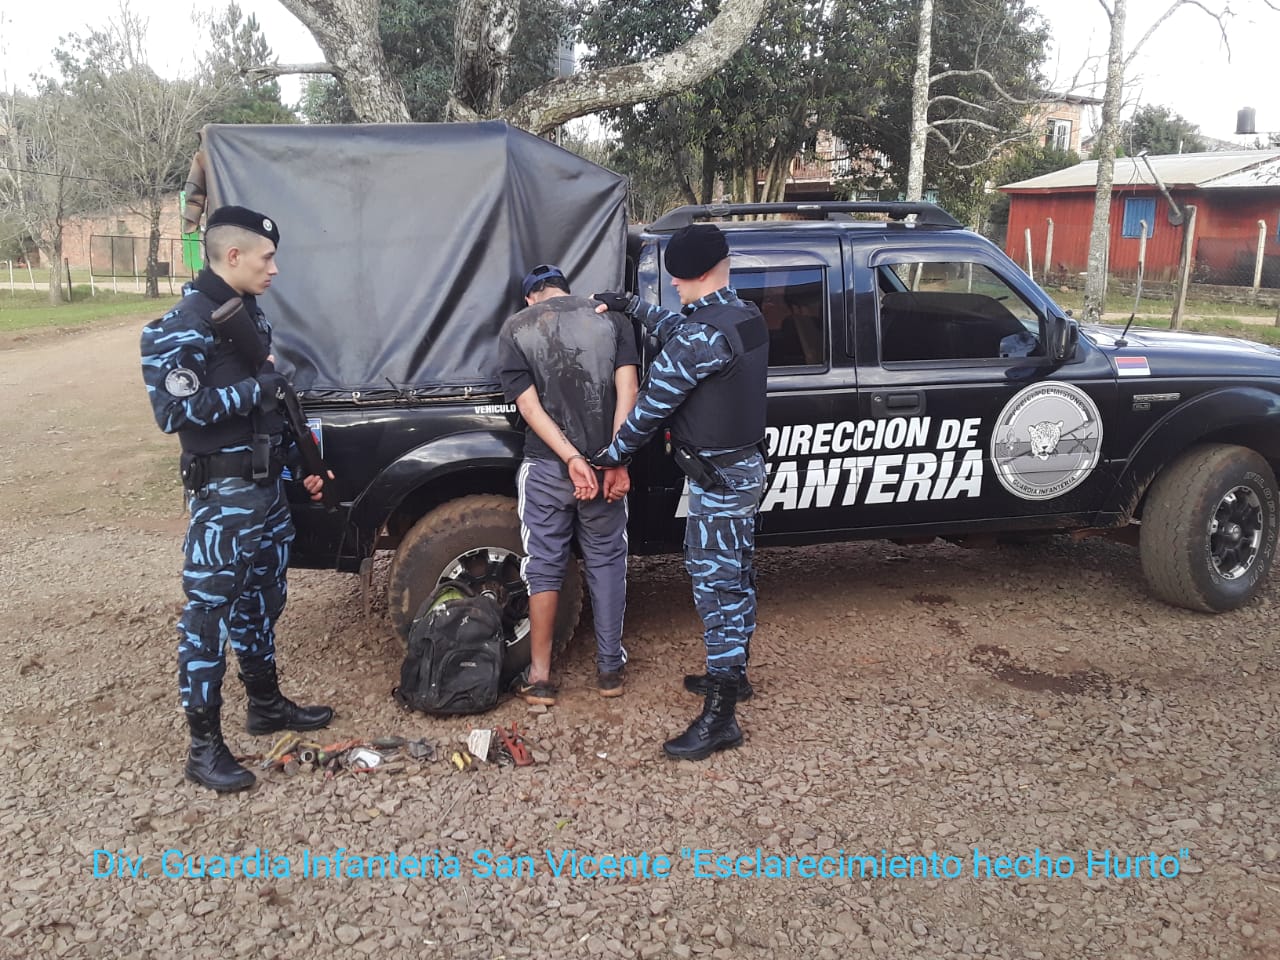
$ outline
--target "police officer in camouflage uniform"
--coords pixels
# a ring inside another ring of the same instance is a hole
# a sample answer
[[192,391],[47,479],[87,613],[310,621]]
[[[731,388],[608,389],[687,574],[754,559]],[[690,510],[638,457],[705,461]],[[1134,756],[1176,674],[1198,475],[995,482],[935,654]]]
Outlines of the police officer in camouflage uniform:
[[686,677],[686,687],[705,694],[703,710],[684,734],[663,744],[665,752],[673,758],[701,760],[715,751],[739,745],[743,737],[734,710],[747,691],[746,665],[757,613],[753,564],[755,517],[764,494],[765,466],[763,454],[768,360],[768,329],[756,305],[740,300],[729,284],[728,244],[717,226],[700,223],[677,231],[668,243],[663,259],[684,307],[679,314],[619,293],[598,294],[603,309],[621,310],[639,319],[661,345],[633,410],[610,445],[592,458],[595,465],[608,466],[624,462],[669,418],[674,457],[691,480],[685,542],[686,567],[692,578],[695,606],[703,622],[707,675]]
[[[328,725],[334,713],[328,706],[300,707],[281,694],[276,675],[274,628],[286,602],[286,571],[294,530],[281,479],[283,466],[297,467],[296,445],[288,435],[276,398],[283,379],[269,359],[262,369],[251,369],[229,342],[216,337],[211,315],[224,302],[239,296],[256,323],[264,346],[270,348],[271,329],[256,302],[278,272],[274,259],[280,231],[272,219],[240,206],[216,209],[208,218],[205,239],[208,265],[184,290],[184,297],[168,314],[144,327],[141,340],[142,371],[156,421],[165,433],[178,433],[182,448],[181,467],[190,513],[182,583],[187,599],[178,627],[178,681],[191,737],[185,777],[219,792],[241,791],[253,785],[255,776],[237,762],[223,741],[220,722],[226,643],[235,650],[248,696],[247,730],[256,736],[282,730],[314,730]],[[309,475],[302,482],[314,500],[320,500],[324,478]]]

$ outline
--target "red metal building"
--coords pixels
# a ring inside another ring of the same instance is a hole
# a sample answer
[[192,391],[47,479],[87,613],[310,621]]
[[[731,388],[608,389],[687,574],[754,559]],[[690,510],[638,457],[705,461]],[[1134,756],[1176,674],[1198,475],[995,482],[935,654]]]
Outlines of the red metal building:
[[[1197,216],[1194,241],[1195,279],[1201,282],[1252,285],[1260,220],[1265,222],[1263,286],[1280,286],[1280,151],[1254,150],[1147,157],[1178,208],[1195,205]],[[1063,170],[999,187],[1011,197],[1006,252],[1025,267],[1025,229],[1031,228],[1034,276],[1042,278],[1049,221],[1054,222],[1050,275],[1085,273],[1094,202],[1097,161],[1088,161]],[[1141,158],[1116,159],[1112,199],[1109,261],[1111,275],[1136,277],[1142,221],[1147,222],[1146,279],[1157,281],[1176,278],[1186,226],[1170,223],[1172,210]]]

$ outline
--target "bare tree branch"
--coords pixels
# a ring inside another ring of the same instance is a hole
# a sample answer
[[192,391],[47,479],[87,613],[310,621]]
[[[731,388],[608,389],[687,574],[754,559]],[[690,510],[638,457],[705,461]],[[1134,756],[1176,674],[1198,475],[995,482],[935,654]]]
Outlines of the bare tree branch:
[[1225,19],[1229,15],[1229,11],[1214,12],[1198,0],[1175,0],[1168,9],[1150,25],[1146,32],[1130,52],[1124,61],[1124,65],[1127,70],[1139,51],[1156,30],[1182,6],[1193,6],[1201,10],[1217,23],[1223,43],[1227,48],[1229,62],[1230,58],[1230,47],[1225,25]]
[[994,76],[988,71],[984,69],[973,69],[969,70],[946,70],[930,77],[930,85],[940,79],[956,76],[977,76],[985,78],[995,89],[1004,101],[1013,104],[1023,104],[1027,105],[1055,101],[1051,99],[1047,100],[1043,97],[1030,99],[1024,99],[1015,97],[1004,90]]
[[1099,3],[1109,20],[1113,19],[1114,15],[1112,10],[1104,0],[1098,0]]
[[929,99],[929,105],[945,102],[953,102],[959,105],[984,112],[991,112],[991,107],[968,100],[961,97],[950,95],[938,95]]
[[324,74],[336,76],[338,72],[335,66],[326,62],[315,62],[316,63],[258,65],[247,68],[241,72],[244,77],[254,83],[261,83],[273,78],[288,75],[309,75]]
[[999,127],[982,121],[970,118],[946,118],[930,121],[930,128],[933,129],[945,125],[974,127],[991,132],[998,133],[1003,132]]
[[705,29],[670,53],[637,63],[581,73],[552,81],[526,94],[499,114],[498,118],[531,132],[543,134],[570,120],[599,110],[661,98],[697,84],[715,72],[728,62],[749,37],[763,14],[767,0],[723,0],[717,15]]

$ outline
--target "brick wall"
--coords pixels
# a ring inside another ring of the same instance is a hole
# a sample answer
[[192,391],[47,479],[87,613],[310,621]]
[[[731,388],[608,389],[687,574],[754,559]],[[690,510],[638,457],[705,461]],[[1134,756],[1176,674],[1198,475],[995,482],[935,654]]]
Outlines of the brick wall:
[[[130,236],[146,239],[150,233],[147,218],[124,211],[114,213],[104,213],[93,216],[74,218],[67,223],[64,229],[63,255],[74,268],[88,268],[91,261],[90,238],[95,235]],[[163,206],[160,223],[162,238],[178,238],[180,234],[179,206],[176,195]],[[145,241],[136,245],[139,251],[138,273],[145,272]],[[100,271],[111,272],[108,264],[94,264]],[[166,248],[162,245],[161,259],[164,259]]]

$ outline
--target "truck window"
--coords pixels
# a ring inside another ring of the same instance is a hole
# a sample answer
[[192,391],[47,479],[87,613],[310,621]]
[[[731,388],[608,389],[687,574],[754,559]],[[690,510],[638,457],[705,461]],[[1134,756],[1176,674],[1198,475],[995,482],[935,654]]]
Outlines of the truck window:
[[1033,307],[998,275],[982,264],[958,262],[919,262],[881,265],[878,270],[881,352],[882,362],[997,359],[1039,355],[1040,351],[1041,319]]
[[764,315],[769,331],[769,368],[822,366],[825,362],[825,317],[826,289],[824,268],[815,266],[769,269],[745,269],[732,271],[732,283],[741,298],[755,303]]

